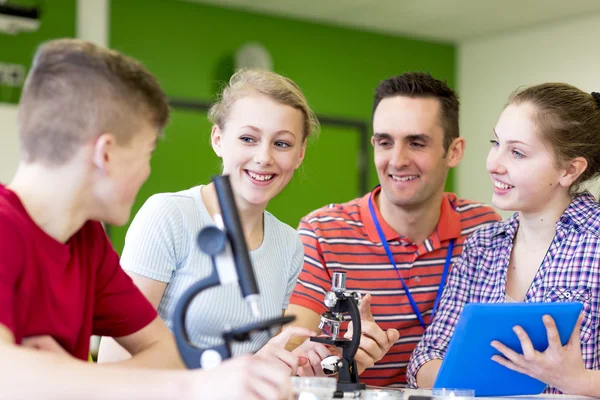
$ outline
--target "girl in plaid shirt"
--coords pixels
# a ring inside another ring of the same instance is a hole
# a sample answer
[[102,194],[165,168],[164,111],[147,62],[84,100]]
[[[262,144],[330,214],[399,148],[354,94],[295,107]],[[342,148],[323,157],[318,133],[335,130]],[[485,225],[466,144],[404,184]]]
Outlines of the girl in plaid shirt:
[[499,342],[491,344],[506,357],[495,356],[494,360],[507,367],[529,375],[548,384],[547,393],[567,393],[600,397],[600,367],[599,307],[600,303],[600,205],[589,192],[579,192],[580,184],[600,176],[600,93],[589,94],[565,83],[546,83],[513,93],[495,128],[486,166],[494,186],[492,204],[499,209],[517,211],[512,217],[481,229],[467,239],[462,255],[454,265],[436,315],[412,355],[406,376],[411,387],[432,387],[464,303],[472,302],[537,302],[578,301],[583,303],[584,310],[568,343],[562,347],[554,322],[548,315],[544,319],[550,345],[545,352],[535,352],[524,329],[515,326],[515,331],[521,342],[523,354],[517,354]]

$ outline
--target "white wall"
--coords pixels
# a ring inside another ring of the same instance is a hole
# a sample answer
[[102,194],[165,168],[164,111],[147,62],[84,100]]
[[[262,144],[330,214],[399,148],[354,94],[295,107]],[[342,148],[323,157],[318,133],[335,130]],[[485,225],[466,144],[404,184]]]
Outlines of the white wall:
[[9,183],[15,173],[19,158],[19,153],[17,123],[17,107],[9,104],[0,103],[0,183]]
[[[529,85],[551,81],[567,82],[587,91],[600,91],[600,53],[597,48],[600,35],[600,13],[580,18],[531,28],[527,30],[464,41],[458,45],[458,88],[461,100],[461,133],[467,140],[466,154],[456,172],[456,190],[459,196],[490,203],[492,186],[485,168],[485,162],[490,146],[489,142],[493,134],[492,130],[511,92],[521,85]],[[594,194],[598,195],[598,188],[594,188]],[[506,217],[511,213],[502,213]]]
[[76,26],[77,38],[89,41],[97,44],[101,46],[108,47],[109,39],[109,28],[110,0],[77,0],[77,7]]

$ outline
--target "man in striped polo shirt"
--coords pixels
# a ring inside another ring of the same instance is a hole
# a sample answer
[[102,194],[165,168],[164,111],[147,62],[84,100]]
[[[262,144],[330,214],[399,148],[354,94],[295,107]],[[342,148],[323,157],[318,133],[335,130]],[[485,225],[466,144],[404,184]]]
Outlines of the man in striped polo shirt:
[[[406,385],[405,371],[411,354],[429,323],[442,291],[452,259],[460,255],[466,237],[483,225],[502,219],[491,207],[459,198],[454,193],[445,193],[444,188],[449,169],[458,165],[463,155],[465,142],[459,135],[458,120],[459,101],[455,93],[444,83],[425,73],[406,73],[381,82],[377,88],[373,108],[373,136],[374,158],[380,186],[363,197],[341,204],[333,204],[314,211],[301,220],[299,230],[305,249],[304,265],[293,294],[287,313],[298,316],[295,324],[318,331],[320,314],[326,310],[324,295],[331,287],[331,275],[339,270],[347,273],[347,290],[360,292],[365,297],[362,309],[363,331],[357,363],[362,374],[360,380],[369,385],[402,387]],[[347,327],[344,323],[339,335],[345,335]]]

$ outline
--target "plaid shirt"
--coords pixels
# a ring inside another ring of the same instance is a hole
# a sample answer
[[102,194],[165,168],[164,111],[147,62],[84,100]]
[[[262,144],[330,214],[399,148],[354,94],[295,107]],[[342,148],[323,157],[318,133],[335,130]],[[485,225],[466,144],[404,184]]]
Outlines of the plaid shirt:
[[[583,303],[585,314],[581,329],[581,345],[586,369],[600,369],[599,303],[600,299],[600,205],[590,193],[584,193],[575,196],[556,224],[556,234],[541,265],[525,297],[525,302],[579,301]],[[454,263],[436,315],[412,355],[407,371],[407,379],[410,387],[416,387],[416,373],[422,365],[431,360],[443,358],[464,304],[476,302],[499,303],[506,301],[506,288],[507,270],[515,236],[519,225],[518,214],[514,214],[511,218],[480,229],[467,239],[462,255]],[[545,393],[560,393],[556,388],[548,387]]]

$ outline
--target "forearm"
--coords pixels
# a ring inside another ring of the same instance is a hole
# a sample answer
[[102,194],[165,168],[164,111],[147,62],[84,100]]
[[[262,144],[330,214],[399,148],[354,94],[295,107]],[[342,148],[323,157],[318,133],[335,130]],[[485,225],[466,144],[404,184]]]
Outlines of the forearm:
[[130,359],[131,357],[130,353],[120,345],[111,337],[101,337],[100,344],[98,352],[98,363],[112,363],[119,362]]
[[434,348],[432,343],[428,340],[428,332],[426,332],[421,341],[412,353],[409,364],[407,367],[406,374],[408,385],[412,388],[423,388],[427,389],[432,387],[440,367],[445,351]]
[[122,365],[128,367],[139,367],[163,369],[187,369],[180,355],[174,340],[155,344],[143,350],[132,357],[126,360],[119,362],[118,365]]
[[94,364],[51,353],[33,351],[12,345],[0,346],[0,387],[2,387],[2,397],[16,400],[25,399],[51,400],[110,399],[114,400],[125,399],[129,400],[174,399],[178,398],[184,386],[183,376],[169,371],[156,371],[141,369],[111,368],[101,368]]
[[429,389],[432,388],[438,374],[442,361],[438,359],[434,359],[427,362],[421,366],[417,372],[416,377],[417,388]]
[[[320,314],[308,308],[294,304],[290,304],[284,315],[292,315],[296,317],[296,320],[285,326],[296,326],[308,329],[314,332],[318,335],[322,332],[319,328]],[[304,343],[307,338],[303,337],[293,337],[285,347],[288,351],[292,351]]]
[[175,339],[173,335],[164,324],[158,317],[142,330],[128,336],[114,338],[114,339],[103,338],[99,354],[99,362],[110,362],[117,366],[139,367],[165,369],[181,369],[185,368],[184,364],[179,354]]
[[569,394],[585,396],[595,398],[600,398],[600,370],[586,370],[576,389],[570,393],[565,394]]
[[293,351],[303,344],[309,338],[293,338],[286,344],[285,349],[289,351]]
[[101,344],[98,357],[98,362],[104,365],[122,367],[137,367],[163,369],[185,369],[185,366],[179,354],[175,341],[171,338],[153,343],[142,349],[132,357],[121,345],[111,338],[102,338]]

